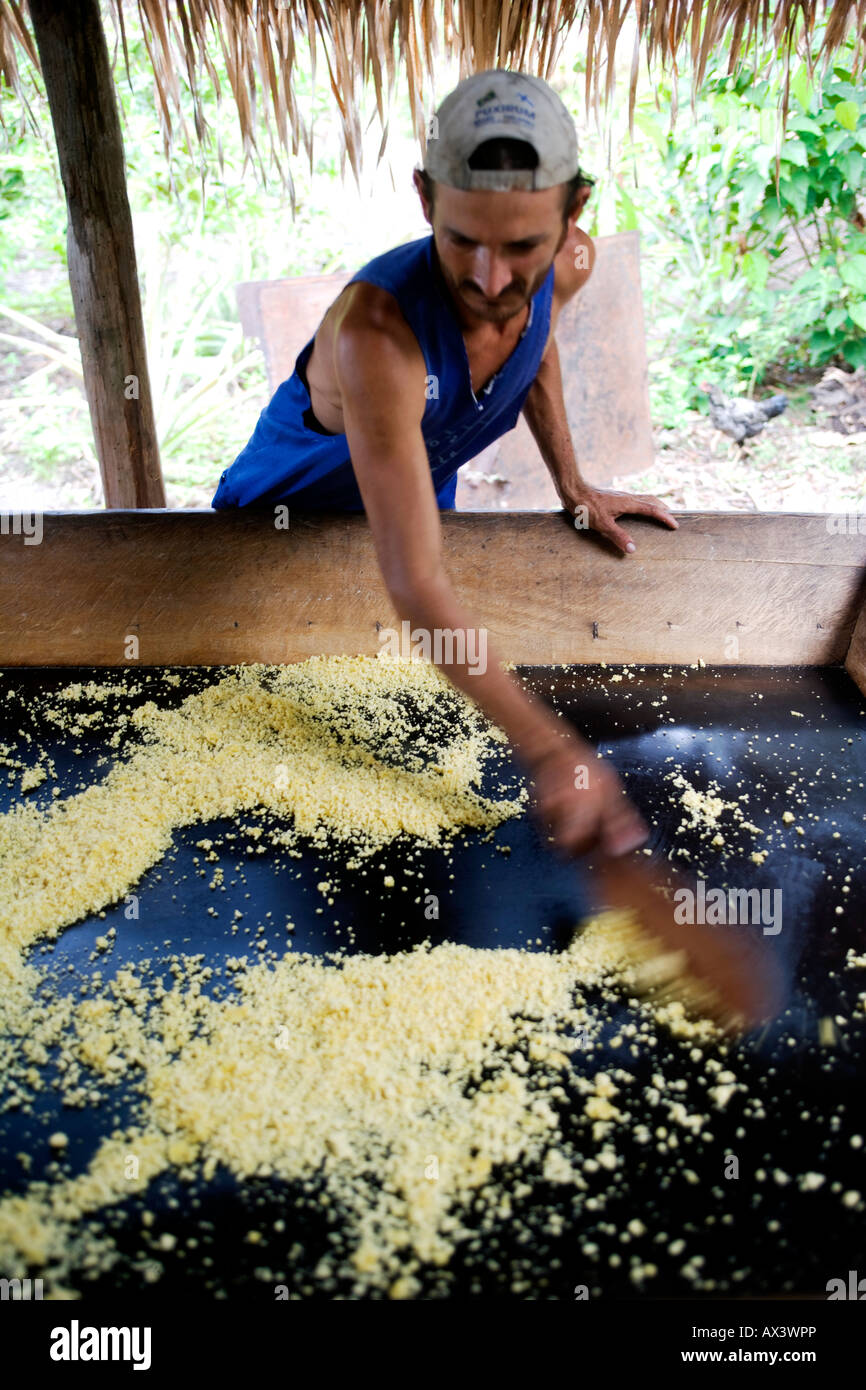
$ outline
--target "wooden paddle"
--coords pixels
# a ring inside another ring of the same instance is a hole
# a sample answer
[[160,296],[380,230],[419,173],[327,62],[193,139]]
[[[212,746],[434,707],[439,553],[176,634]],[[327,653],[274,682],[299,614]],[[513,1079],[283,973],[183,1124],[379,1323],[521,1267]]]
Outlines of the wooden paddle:
[[[701,1007],[730,1032],[742,1032],[765,1022],[779,1012],[783,1002],[782,973],[767,943],[754,932],[748,934],[729,924],[718,925],[676,922],[674,892],[689,886],[666,865],[664,878],[653,864],[633,853],[614,858],[594,853],[587,862],[605,905],[633,913],[642,938],[652,952],[660,957],[671,956],[665,992],[677,994],[677,978],[683,982],[684,991],[694,996],[696,985]],[[693,986],[685,991],[687,981]]]

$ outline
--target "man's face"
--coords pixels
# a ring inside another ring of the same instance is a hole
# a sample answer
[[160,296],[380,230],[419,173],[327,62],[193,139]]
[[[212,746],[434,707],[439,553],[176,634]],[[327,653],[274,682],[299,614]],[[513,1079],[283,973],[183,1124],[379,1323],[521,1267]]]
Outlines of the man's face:
[[520,313],[542,284],[566,235],[562,216],[564,191],[562,185],[539,191],[463,191],[437,182],[432,217],[417,176],[416,181],[427,220],[432,226],[441,270],[452,295],[477,318],[493,323],[502,323]]

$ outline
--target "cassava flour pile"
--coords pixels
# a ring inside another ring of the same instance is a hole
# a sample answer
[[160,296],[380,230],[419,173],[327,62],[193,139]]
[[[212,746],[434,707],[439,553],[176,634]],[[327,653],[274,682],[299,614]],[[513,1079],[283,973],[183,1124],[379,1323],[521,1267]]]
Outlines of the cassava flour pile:
[[[139,1124],[106,1138],[85,1172],[0,1201],[0,1268],[20,1271],[23,1261],[58,1286],[84,1262],[110,1267],[112,1246],[96,1233],[83,1239],[81,1218],[144,1190],[155,1176],[172,1167],[184,1178],[212,1177],[219,1164],[240,1178],[325,1179],[328,1204],[345,1227],[346,1245],[315,1271],[322,1283],[349,1271],[356,1292],[378,1287],[393,1297],[412,1297],[422,1265],[446,1265],[457,1245],[509,1218],[512,1201],[496,1167],[517,1165],[527,1178],[556,1184],[573,1211],[604,1209],[604,1188],[590,1196],[589,1175],[599,1173],[614,1190],[623,1180],[617,1140],[642,1130],[634,1115],[643,1094],[629,1070],[595,1066],[591,1057],[605,1023],[592,989],[613,999],[629,976],[622,938],[601,918],[559,954],[424,945],[394,956],[284,957],[274,969],[260,963],[237,973],[237,993],[219,1002],[201,991],[208,974],[199,959],[183,960],[175,987],[167,991],[128,969],[96,999],[33,1004],[17,1017],[36,1049],[59,1043],[68,1085],[78,1090],[87,1074],[130,1083],[141,1093]],[[700,1130],[708,1121],[660,1081],[654,1097],[660,1118]],[[654,1022],[644,1008],[634,1011],[618,1040],[650,1045]],[[575,1084],[583,1099],[577,1140],[561,1129],[561,1109]],[[685,1022],[681,1004],[655,1011],[678,1035]],[[689,1046],[715,1038],[711,1023],[690,1023]],[[568,1057],[584,1049],[586,1061],[572,1075]],[[559,1202],[546,1216],[555,1224],[563,1219]]]
[[[464,826],[491,827],[521,812],[525,794],[489,801],[478,790],[483,761],[502,737],[427,664],[390,659],[317,658],[293,667],[243,667],[170,710],[147,700],[131,716],[136,738],[99,783],[46,807],[17,806],[0,824],[0,1027],[7,1040],[5,1107],[25,1112],[47,1083],[39,1066],[53,1056],[65,1105],[95,1111],[121,1082],[135,1094],[135,1121],[125,1130],[108,1130],[83,1174],[62,1166],[66,1135],[51,1137],[59,1158],[56,1175],[0,1200],[0,1273],[41,1273],[54,1297],[79,1282],[82,1269],[108,1269],[119,1256],[98,1217],[170,1169],[189,1182],[226,1169],[238,1179],[269,1178],[303,1186],[319,1184],[345,1238],[315,1269],[319,1288],[350,1277],[355,1294],[376,1289],[398,1299],[417,1294],[421,1274],[508,1220],[517,1191],[542,1181],[562,1194],[543,1216],[552,1232],[569,1212],[604,1210],[606,1187],[622,1186],[620,1134],[644,1143],[636,1116],[649,1102],[668,1126],[700,1133],[709,1103],[702,1093],[696,1110],[659,1075],[648,1102],[626,1066],[603,1068],[592,1060],[603,1033],[625,1064],[637,1041],[651,1048],[659,1021],[687,1046],[723,1046],[711,1022],[687,1018],[681,1005],[634,1005],[614,1028],[599,1004],[617,1002],[635,983],[630,922],[612,915],[591,925],[562,953],[428,945],[389,956],[286,953],[271,961],[231,960],[226,971],[205,965],[201,956],[173,956],[171,988],[146,961],[94,976],[78,995],[46,990],[46,972],[25,949],[122,896],[166,852],[176,827],[265,805],[276,814],[267,834],[280,843],[297,845],[301,836],[342,841],[356,863],[402,832],[434,845]],[[158,1277],[167,1234],[161,1247],[146,1249],[146,1278]],[[716,1061],[707,1075],[733,1089],[737,1079]],[[654,1273],[638,1259],[631,1274],[637,1286]],[[503,1168],[524,1173],[516,1188],[502,1185]],[[286,1264],[260,1273],[267,1283],[286,1277]],[[578,1118],[566,1135],[562,1115],[572,1114],[577,1091]]]
[[521,798],[491,802],[476,792],[483,759],[503,736],[429,664],[384,656],[315,658],[287,667],[246,666],[184,701],[178,709],[161,709],[151,700],[136,708],[131,721],[146,741],[111,769],[104,781],[43,810],[22,803],[0,819],[0,938],[22,947],[118,900],[168,850],[174,828],[263,806],[294,821],[289,831],[281,823],[271,838],[289,844],[299,835],[348,842],[359,855],[368,854],[403,832],[432,845],[465,826],[492,827],[521,812]]

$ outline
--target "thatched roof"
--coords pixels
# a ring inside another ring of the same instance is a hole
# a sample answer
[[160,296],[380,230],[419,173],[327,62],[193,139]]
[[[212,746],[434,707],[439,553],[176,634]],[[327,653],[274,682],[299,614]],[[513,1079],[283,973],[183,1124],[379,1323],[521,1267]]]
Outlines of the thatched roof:
[[[409,0],[136,0],[153,67],[159,111],[167,150],[179,124],[189,140],[181,108],[181,74],[192,95],[197,139],[204,139],[205,125],[198,93],[203,72],[220,88],[211,58],[217,44],[222,49],[246,150],[252,152],[256,142],[256,109],[262,110],[276,150],[305,150],[312,162],[311,135],[291,84],[299,36],[308,35],[314,71],[323,58],[343,129],[345,152],[357,177],[361,160],[360,84],[371,84],[385,143],[387,136],[387,99],[400,69],[405,70],[415,132],[422,142],[427,119],[444,92],[433,92],[434,59],[440,50],[458,57],[462,74],[493,67],[517,68],[550,77],[565,34],[577,24],[586,38],[586,107],[613,85],[615,48],[625,25],[634,32],[631,73],[633,103],[642,48],[650,61],[669,68],[690,51],[696,86],[701,81],[709,54],[724,41],[729,45],[731,70],[754,38],[762,52],[798,50],[810,63],[828,61],[853,29],[858,69],[866,52],[866,0],[632,0]],[[24,0],[0,0],[0,74],[11,88],[19,90],[18,45],[39,66]],[[124,18],[130,0],[104,0],[113,16],[125,57],[127,52]],[[814,29],[821,14],[829,18],[823,40],[819,45]]]

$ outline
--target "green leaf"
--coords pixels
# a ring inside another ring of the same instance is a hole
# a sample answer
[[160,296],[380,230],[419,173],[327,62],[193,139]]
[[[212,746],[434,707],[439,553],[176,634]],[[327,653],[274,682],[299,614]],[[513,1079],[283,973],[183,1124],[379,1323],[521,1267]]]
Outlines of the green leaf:
[[813,117],[806,115],[795,115],[789,117],[787,124],[789,130],[806,132],[821,137],[823,134],[823,130],[820,124]]
[[774,146],[778,130],[778,113],[772,109],[765,108],[760,111],[758,126],[762,143]]
[[839,274],[846,285],[859,292],[866,294],[866,255],[858,255],[843,260],[839,267]]
[[763,288],[767,280],[770,266],[769,259],[762,251],[748,251],[742,256],[741,269],[747,281],[752,288]]
[[834,110],[834,116],[839,125],[849,132],[856,130],[860,116],[860,109],[856,102],[847,100],[837,104]]
[[839,156],[839,164],[846,181],[853,190],[859,189],[863,181],[864,175],[864,157],[851,149]]
[[775,233],[784,214],[783,210],[775,199],[766,201],[761,214],[764,227],[767,233],[771,236]]
[[828,132],[827,137],[827,151],[829,155],[834,155],[844,146],[851,147],[851,138],[849,133],[843,129],[835,129]]
[[810,81],[806,65],[803,63],[791,79],[790,89],[803,109],[807,111],[811,104],[813,93],[813,86]]
[[862,339],[849,339],[842,346],[841,353],[848,364],[855,368],[861,366],[866,367],[866,342]]
[[802,141],[798,139],[784,141],[780,152],[782,161],[787,161],[791,164],[806,167],[809,161],[808,151]]
[[823,329],[819,329],[812,332],[809,338],[809,343],[810,349],[814,352],[825,352],[830,350],[835,346],[836,340],[836,336]]
[[767,179],[754,170],[745,174],[740,182],[739,197],[741,214],[748,213],[754,209],[764,197],[767,185]]
[[804,216],[806,209],[807,188],[793,178],[781,177],[779,187],[782,198],[793,207],[799,217]]
[[775,182],[775,145],[757,145],[751,153],[751,161],[758,174],[762,177],[765,184],[772,178]]
[[854,323],[859,327],[866,330],[866,300],[857,302],[849,303],[847,312]]
[[857,203],[856,194],[846,187],[839,196],[836,209],[837,213],[847,221],[849,221],[857,215]]

